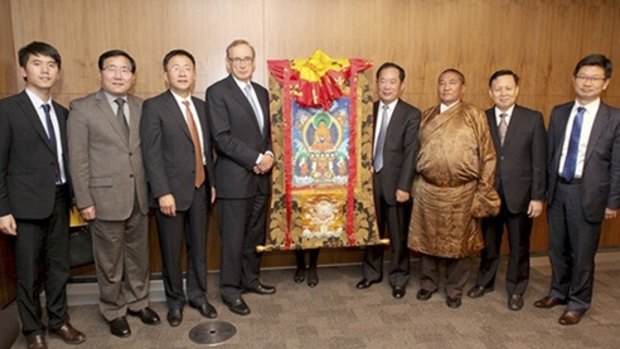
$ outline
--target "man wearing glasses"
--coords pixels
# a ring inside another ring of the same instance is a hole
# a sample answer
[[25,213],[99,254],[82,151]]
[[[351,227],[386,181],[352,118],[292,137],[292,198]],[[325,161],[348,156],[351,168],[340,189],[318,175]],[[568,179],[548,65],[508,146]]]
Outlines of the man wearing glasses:
[[534,303],[537,308],[551,308],[557,305],[567,305],[559,320],[562,325],[576,325],[591,305],[594,273],[594,259],[597,249],[603,219],[614,219],[620,206],[620,111],[603,103],[600,97],[610,83],[612,64],[608,58],[599,54],[592,54],[580,60],[573,71],[573,85],[576,95],[576,100],[557,106],[552,110],[548,135],[548,184],[549,252],[552,269],[551,286],[547,295]]
[[101,86],[99,91],[71,102],[68,126],[69,162],[76,203],[82,217],[88,222],[93,238],[93,251],[100,293],[99,308],[103,317],[108,321],[111,334],[120,337],[127,337],[132,333],[125,317],[127,313],[139,317],[144,324],[155,325],[160,322],[158,315],[148,307],[149,274],[147,186],[140,147],[139,129],[142,100],[128,93],[135,83],[136,64],[132,57],[122,50],[109,50],[100,56],[98,62]]
[[276,293],[275,287],[263,285],[259,280],[260,256],[256,251],[256,246],[264,242],[268,196],[270,192],[270,172],[274,162],[274,157],[271,148],[270,126],[268,121],[269,111],[268,90],[251,80],[255,67],[255,50],[246,40],[235,40],[226,49],[226,66],[230,76],[208,87],[206,94],[207,116],[211,134],[217,153],[217,161],[215,165],[215,180],[219,203],[218,218],[222,249],[220,283],[220,292],[223,301],[231,311],[240,315],[248,315],[251,311],[241,296],[242,292],[250,292],[263,295]]

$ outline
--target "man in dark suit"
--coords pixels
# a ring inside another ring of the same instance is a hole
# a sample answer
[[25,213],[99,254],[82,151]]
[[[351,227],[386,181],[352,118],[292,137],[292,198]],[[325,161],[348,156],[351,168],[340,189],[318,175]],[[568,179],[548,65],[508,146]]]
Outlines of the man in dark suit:
[[69,278],[68,211],[71,203],[68,168],[66,159],[67,153],[66,124],[68,110],[51,100],[51,89],[60,78],[61,58],[57,50],[47,43],[33,42],[18,51],[20,72],[26,83],[25,90],[19,94],[0,100],[0,232],[15,237],[15,257],[17,282],[16,297],[23,333],[27,339],[28,348],[47,348],[45,337],[46,328],[41,319],[41,309],[38,290],[39,258],[42,254],[47,267],[45,284],[46,302],[49,332],[74,345],[85,341],[85,336],[70,325],[67,311],[66,284]]
[[126,314],[137,316],[144,324],[155,325],[161,321],[158,316],[148,305],[149,275],[148,224],[148,194],[140,147],[140,137],[139,130],[142,100],[128,93],[135,83],[136,63],[129,54],[121,50],[109,50],[100,55],[98,65],[100,73],[101,90],[71,102],[68,124],[69,159],[76,204],[82,217],[88,222],[93,238],[93,251],[100,293],[99,309],[103,317],[108,321],[111,334],[125,338],[132,333],[126,318]]
[[169,86],[169,90],[144,102],[141,121],[141,146],[144,164],[150,189],[150,203],[155,209],[163,266],[164,284],[168,308],[167,320],[172,327],[180,325],[186,300],[183,288],[183,277],[180,263],[184,230],[187,253],[187,296],[190,306],[199,310],[202,315],[208,318],[217,318],[217,311],[207,300],[206,277],[206,242],[207,212],[210,205],[215,199],[213,164],[210,137],[207,126],[204,102],[190,95],[195,81],[195,58],[186,50],[173,50],[166,54],[163,60],[164,78]]
[[219,203],[218,214],[219,229],[222,241],[220,287],[222,300],[232,312],[242,315],[248,315],[251,311],[241,296],[242,291],[264,294],[272,294],[276,291],[274,287],[263,285],[259,280],[260,254],[256,252],[256,246],[264,242],[268,196],[270,192],[270,173],[274,160],[271,145],[267,89],[251,81],[255,66],[255,50],[246,40],[235,40],[226,49],[226,66],[230,76],[210,86],[206,92],[207,113],[211,134],[214,141],[218,157],[215,166],[215,176]]
[[[415,170],[415,166],[418,147],[418,132],[421,116],[420,110],[399,98],[405,87],[405,72],[403,68],[391,62],[387,62],[380,66],[376,74],[378,95],[380,100],[374,103],[373,110],[375,125],[373,154],[375,175],[373,180],[374,188],[374,199],[380,235],[384,237],[386,225],[390,234],[391,248],[391,255],[389,269],[389,281],[392,287],[392,296],[399,299],[404,296],[410,273],[409,250],[407,246],[408,226],[411,213],[411,191]],[[355,286],[359,289],[365,289],[382,280],[383,264],[383,246],[370,246],[365,249],[363,264],[363,279]]]
[[477,298],[493,290],[498,266],[504,226],[507,227],[510,250],[510,255],[506,277],[506,287],[508,295],[508,307],[512,310],[520,310],[523,306],[523,296],[529,280],[529,255],[530,237],[533,219],[541,214],[545,192],[546,176],[546,136],[543,118],[541,113],[515,104],[519,91],[519,76],[510,70],[499,70],[492,75],[489,81],[489,93],[495,104],[493,108],[485,110],[497,158],[495,181],[495,187],[501,199],[502,204],[498,216],[483,219],[482,224],[485,247],[482,252],[479,270],[475,286],[468,293],[469,298]]
[[608,58],[599,54],[592,54],[580,60],[573,71],[573,85],[576,95],[575,101],[554,107],[551,114],[548,136],[548,179],[549,254],[552,268],[551,286],[547,295],[534,303],[538,308],[550,308],[560,304],[567,305],[558,322],[563,325],[577,324],[591,305],[596,253],[603,219],[614,219],[620,207],[620,111],[601,102],[601,95],[610,83],[612,64]]

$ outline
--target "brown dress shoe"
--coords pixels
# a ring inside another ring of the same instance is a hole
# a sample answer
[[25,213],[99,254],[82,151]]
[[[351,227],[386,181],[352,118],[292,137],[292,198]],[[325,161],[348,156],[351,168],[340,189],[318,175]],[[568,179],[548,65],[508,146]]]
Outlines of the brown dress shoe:
[[561,325],[573,325],[578,324],[580,320],[584,313],[576,311],[577,310],[566,310],[561,316],[558,321]]
[[67,321],[64,325],[57,329],[50,329],[50,333],[58,337],[68,344],[77,344],[81,343],[85,341],[85,335],[81,332],[77,330]]
[[48,347],[46,343],[45,336],[42,334],[37,334],[27,339],[27,348],[30,349],[47,349]]
[[538,308],[551,308],[558,305],[562,305],[566,303],[566,302],[559,299],[558,298],[554,298],[550,296],[546,296],[534,302],[534,306]]

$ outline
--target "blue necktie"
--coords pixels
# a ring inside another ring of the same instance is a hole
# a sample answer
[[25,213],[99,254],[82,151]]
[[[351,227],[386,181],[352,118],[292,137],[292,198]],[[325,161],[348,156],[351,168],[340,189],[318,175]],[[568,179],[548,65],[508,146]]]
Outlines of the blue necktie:
[[382,121],[379,127],[377,141],[375,145],[374,162],[374,166],[375,172],[379,172],[383,166],[383,152],[386,135],[387,128],[388,124],[388,114],[389,106],[383,105]]
[[574,178],[576,169],[579,146],[579,142],[583,121],[583,116],[586,109],[583,107],[577,107],[577,113],[574,119],[571,132],[570,137],[567,154],[565,159],[564,166],[562,172],[562,176],[566,181],[570,181]]
[[[52,149],[57,158],[57,143],[56,136],[52,121],[50,111],[52,107],[48,104],[43,104],[42,106],[44,110],[45,115],[48,134],[48,140]],[[56,166],[55,171],[56,179],[56,183],[61,183],[59,165],[56,159]]]

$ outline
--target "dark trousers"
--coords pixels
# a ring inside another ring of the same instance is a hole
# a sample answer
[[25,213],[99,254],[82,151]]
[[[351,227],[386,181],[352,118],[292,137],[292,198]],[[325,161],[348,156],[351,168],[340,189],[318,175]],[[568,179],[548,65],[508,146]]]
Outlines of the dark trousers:
[[462,297],[463,289],[469,278],[469,257],[455,259],[439,257],[422,254],[421,263],[421,288],[428,291],[433,292],[437,290],[441,280],[440,268],[441,264],[445,266],[446,283],[445,288],[446,295],[452,298]]
[[177,211],[174,217],[164,215],[160,210],[156,208],[156,215],[163,266],[163,274],[166,297],[168,307],[172,309],[182,309],[186,303],[186,299],[183,287],[183,276],[181,268],[181,254],[184,237],[187,253],[187,298],[192,304],[199,305],[206,303],[206,252],[208,208],[208,202],[210,194],[208,183],[195,190],[191,205],[187,211]]
[[259,275],[261,259],[261,254],[256,252],[256,246],[264,243],[266,224],[267,195],[257,192],[255,196],[247,199],[219,199],[218,216],[219,229],[221,238],[221,257],[220,290],[222,298],[228,301],[232,301],[240,297],[243,289],[254,287],[259,283]]
[[553,201],[548,210],[549,228],[549,253],[552,269],[551,288],[548,295],[552,297],[567,301],[567,309],[585,312],[591,305],[594,276],[595,262],[594,258],[597,251],[601,228],[601,222],[592,223],[586,220],[582,207],[582,195],[581,184],[564,184],[558,183]]
[[56,330],[70,320],[67,311],[66,286],[70,274],[69,257],[68,212],[66,187],[57,192],[52,213],[48,218],[37,220],[16,219],[17,231],[15,246],[16,275],[17,281],[16,292],[17,304],[22,326],[22,332],[26,337],[45,333],[46,328],[41,319],[42,314],[38,291],[39,259],[42,254],[46,267],[44,286],[46,297],[46,305],[49,327]]
[[[410,264],[409,260],[410,254],[407,246],[408,228],[409,220],[411,216],[411,202],[393,205],[389,205],[385,199],[385,195],[394,195],[394,193],[386,193],[382,192],[381,179],[381,172],[375,173],[374,182],[374,197],[379,233],[382,238],[386,236],[386,228],[389,233],[391,248],[391,254],[389,266],[389,281],[392,287],[402,287],[406,286],[410,276]],[[377,280],[382,278],[384,246],[378,245],[376,246],[369,246],[365,248],[363,260],[363,277],[368,280]]]
[[509,260],[506,275],[506,288],[509,295],[517,294],[522,295],[528,286],[530,263],[530,238],[532,226],[532,219],[529,218],[526,213],[520,213],[514,214],[509,211],[502,199],[502,204],[500,212],[497,216],[484,219],[482,222],[482,227],[485,244],[485,248],[482,250],[479,270],[476,283],[479,286],[487,288],[494,287],[495,280],[500,260],[500,252],[504,228],[506,225],[510,248]]

